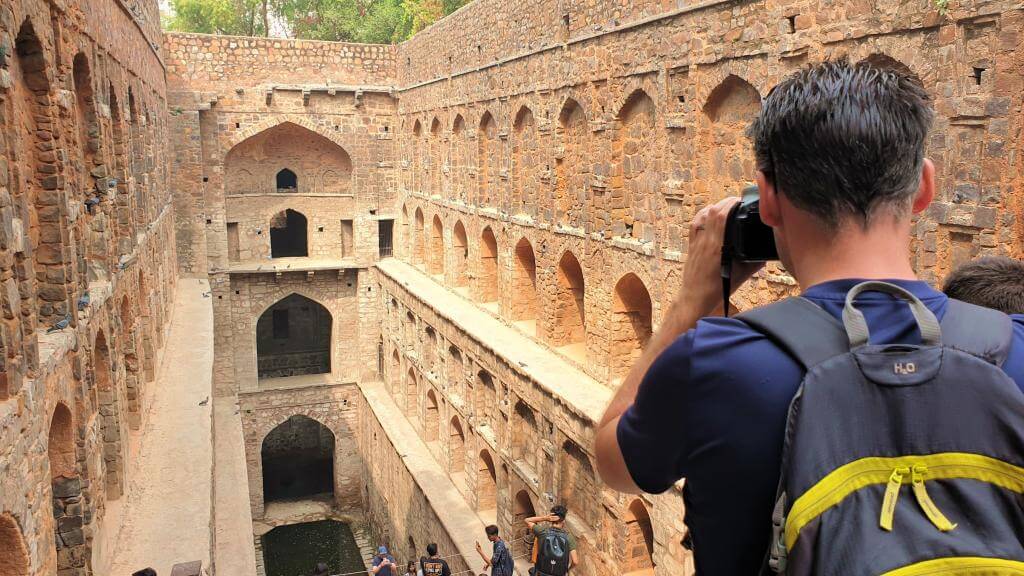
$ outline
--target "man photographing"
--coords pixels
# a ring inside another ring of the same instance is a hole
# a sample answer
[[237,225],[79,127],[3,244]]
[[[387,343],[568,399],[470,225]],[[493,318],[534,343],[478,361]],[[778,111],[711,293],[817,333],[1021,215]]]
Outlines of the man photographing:
[[[721,309],[721,254],[727,217],[739,199],[730,198],[700,210],[691,223],[684,280],[661,325],[609,405],[598,429],[595,450],[600,475],[607,484],[620,491],[661,493],[685,477],[686,522],[692,536],[697,572],[703,576],[756,574],[766,565],[790,405],[808,370],[798,355],[741,318],[710,317]],[[855,64],[837,60],[814,66],[793,74],[770,92],[749,131],[757,158],[761,220],[772,227],[781,262],[799,283],[803,298],[830,315],[840,331],[847,292],[865,280],[882,280],[896,287],[887,289],[920,301],[927,310],[915,310],[889,293],[868,291],[856,298],[856,309],[864,315],[872,344],[925,345],[923,316],[943,318],[952,303],[941,293],[915,278],[909,247],[912,216],[925,211],[935,194],[935,169],[923,152],[933,117],[928,96],[917,78],[868,60]],[[912,471],[897,467],[861,498],[880,508],[887,478],[892,506],[898,510],[895,529],[884,511],[871,510],[872,526],[863,527],[866,534],[906,535],[916,496],[923,507],[937,484],[926,480],[907,497]],[[1000,350],[1001,369],[1019,389],[1024,389],[1024,317],[1006,320],[1006,341]],[[969,527],[962,520],[960,528],[933,512],[944,505],[928,508],[929,532],[922,538],[947,539],[953,547]],[[758,268],[748,263],[732,270],[732,290],[742,285]],[[864,421],[867,429],[889,430],[894,421]],[[791,329],[800,330],[808,317],[792,316]],[[866,554],[857,561],[873,561],[883,554]],[[868,573],[851,566],[837,573]],[[915,480],[926,469],[914,465]],[[816,549],[842,545],[836,541]]]

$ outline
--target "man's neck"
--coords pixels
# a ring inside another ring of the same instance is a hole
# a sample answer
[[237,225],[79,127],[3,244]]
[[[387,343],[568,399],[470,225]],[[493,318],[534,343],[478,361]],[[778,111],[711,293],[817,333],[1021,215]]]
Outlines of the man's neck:
[[848,226],[831,238],[807,238],[800,241],[802,245],[799,250],[791,251],[793,273],[803,289],[829,281],[850,278],[913,280],[917,277],[911,266],[908,241],[910,231],[901,226],[886,226],[879,224],[866,231],[854,226]]

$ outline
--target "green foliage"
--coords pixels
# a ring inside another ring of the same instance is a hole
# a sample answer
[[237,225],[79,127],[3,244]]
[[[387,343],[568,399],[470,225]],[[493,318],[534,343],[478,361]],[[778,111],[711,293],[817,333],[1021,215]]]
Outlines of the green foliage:
[[948,13],[949,5],[949,0],[933,0],[937,10],[940,14],[944,16]]
[[470,0],[171,0],[173,15],[166,19],[166,28],[176,31],[262,36],[267,35],[266,27],[286,29],[290,37],[322,40],[370,43],[396,43],[404,40],[466,4]]
[[262,12],[268,0],[170,0],[173,13],[166,25],[167,29],[174,31],[232,35],[265,36],[266,30]]

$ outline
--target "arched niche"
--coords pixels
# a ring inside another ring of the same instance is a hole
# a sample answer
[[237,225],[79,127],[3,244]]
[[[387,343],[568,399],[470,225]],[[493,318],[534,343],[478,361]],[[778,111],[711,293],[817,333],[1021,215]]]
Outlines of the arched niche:
[[294,415],[273,429],[264,439],[261,446],[261,456],[263,483],[263,498],[265,503],[278,501],[314,498],[334,494],[334,472],[335,434],[320,422],[303,415]]
[[578,360],[585,359],[586,318],[585,305],[585,286],[582,268],[576,256],[569,250],[562,254],[558,264],[555,297],[552,309],[550,339],[555,346],[564,347],[577,345],[571,350],[567,350]]
[[498,300],[499,288],[498,245],[492,228],[488,226],[481,232],[477,278],[477,295],[480,302],[485,303],[490,303]]
[[636,90],[629,97],[618,114],[619,124],[613,140],[613,175],[605,212],[598,215],[608,220],[598,223],[601,228],[610,230],[612,235],[643,239],[649,236],[645,227],[651,226],[651,217],[648,200],[656,193],[654,183],[657,176],[654,164],[657,145],[656,107],[653,100],[642,90]]
[[539,187],[538,177],[540,168],[539,143],[534,115],[528,107],[522,106],[516,115],[513,126],[512,159],[512,182],[513,188],[511,213],[534,215]]
[[[345,149],[332,140],[303,126],[290,122],[284,122],[249,137],[231,148],[225,157],[224,168],[225,191],[228,195],[281,192],[343,194],[350,194],[353,169],[351,157]],[[315,177],[328,171],[333,174],[333,178],[319,180]]]
[[511,320],[516,321],[536,320],[537,315],[537,300],[536,259],[532,244],[525,238],[521,238],[515,248],[513,262],[513,273],[511,291]]
[[610,374],[613,381],[624,377],[638,358],[652,333],[652,304],[649,292],[641,279],[631,272],[622,277],[614,288],[609,347]]
[[589,147],[589,129],[588,122],[584,109],[574,99],[568,99],[563,106],[559,115],[558,133],[561,143],[560,155],[556,157],[555,213],[559,223],[564,226],[574,228],[582,228],[584,224],[584,216],[587,199],[587,181],[593,161]]
[[443,230],[443,225],[439,216],[435,215],[432,220],[430,240],[429,261],[428,270],[430,274],[444,276],[445,260]]
[[454,225],[452,234],[453,252],[452,264],[453,268],[453,282],[456,287],[464,287],[468,285],[468,258],[469,256],[467,234],[463,224],[460,219]]
[[30,563],[27,546],[19,524],[12,515],[5,513],[0,515],[0,576],[30,576]]
[[640,499],[635,499],[628,508],[626,517],[625,536],[625,554],[623,560],[623,572],[632,576],[654,576],[654,537],[651,519],[646,507]]
[[263,379],[331,373],[332,315],[323,305],[300,294],[292,294],[275,303],[262,313],[257,322],[256,332],[258,377]]

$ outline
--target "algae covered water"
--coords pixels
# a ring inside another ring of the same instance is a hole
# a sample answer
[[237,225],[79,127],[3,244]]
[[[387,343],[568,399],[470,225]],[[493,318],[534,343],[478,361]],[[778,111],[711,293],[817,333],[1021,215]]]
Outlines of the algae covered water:
[[317,563],[322,562],[327,563],[331,574],[344,574],[354,572],[366,573],[359,549],[349,525],[342,522],[326,520],[278,527],[262,537],[266,576],[308,576],[314,573]]

